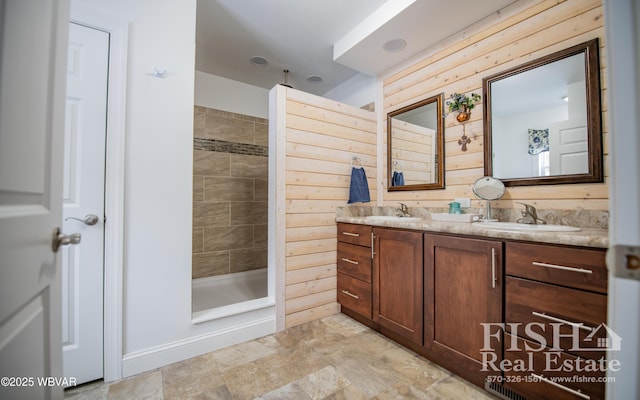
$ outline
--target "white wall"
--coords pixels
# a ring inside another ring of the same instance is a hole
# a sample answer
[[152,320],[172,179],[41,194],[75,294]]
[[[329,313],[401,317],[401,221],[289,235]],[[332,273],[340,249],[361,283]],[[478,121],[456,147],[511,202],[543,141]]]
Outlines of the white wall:
[[537,172],[537,156],[532,156],[527,153],[529,144],[528,129],[545,129],[555,122],[566,120],[568,116],[567,105],[554,108],[530,111],[507,117],[494,117],[492,121],[492,131],[504,133],[499,141],[494,141],[493,150],[494,155],[499,153],[499,157],[493,159],[493,175],[499,178],[508,179],[506,178],[535,176]]
[[268,119],[269,109],[269,90],[240,82],[198,71],[195,71],[195,105],[210,108]]
[[[73,0],[72,7],[85,7],[121,20],[129,21],[129,36],[126,111],[125,207],[123,307],[123,376],[128,376],[235,343],[261,336],[274,330],[273,309],[264,309],[195,325],[191,321],[192,172],[196,0],[138,0],[134,2],[127,0]],[[160,79],[149,76],[155,66],[167,70],[166,78]]]
[[330,90],[323,95],[323,97],[334,100],[357,107],[362,107],[376,101],[377,79],[361,73],[358,73],[346,81]]

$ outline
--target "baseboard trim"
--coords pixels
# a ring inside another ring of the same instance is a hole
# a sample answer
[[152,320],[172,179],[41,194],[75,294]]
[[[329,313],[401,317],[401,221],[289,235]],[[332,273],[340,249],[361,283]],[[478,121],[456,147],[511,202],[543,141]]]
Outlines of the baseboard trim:
[[167,344],[125,354],[122,360],[123,378],[129,377],[177,362],[223,348],[271,334],[276,331],[276,323],[275,316],[270,316],[246,323],[177,341]]

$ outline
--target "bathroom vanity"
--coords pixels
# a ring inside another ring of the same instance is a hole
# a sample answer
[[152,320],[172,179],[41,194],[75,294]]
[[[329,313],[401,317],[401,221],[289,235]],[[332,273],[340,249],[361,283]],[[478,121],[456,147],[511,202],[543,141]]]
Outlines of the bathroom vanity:
[[[606,329],[607,273],[605,265],[606,231],[585,229],[579,232],[554,232],[538,233],[505,231],[479,228],[473,224],[423,221],[419,222],[375,221],[361,217],[338,217],[337,294],[344,313],[477,385],[513,398],[514,393],[529,399],[604,399],[604,383],[585,382],[605,375],[604,370],[594,370],[597,364],[606,363],[604,348],[614,340]],[[571,382],[555,382],[558,376],[570,377],[575,375],[586,378]],[[587,364],[591,366],[587,372],[574,371]]]

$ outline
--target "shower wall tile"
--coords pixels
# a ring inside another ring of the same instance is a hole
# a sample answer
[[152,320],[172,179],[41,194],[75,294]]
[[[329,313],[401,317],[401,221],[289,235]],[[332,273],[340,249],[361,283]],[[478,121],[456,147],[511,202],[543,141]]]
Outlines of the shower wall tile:
[[254,182],[254,200],[257,201],[268,201],[268,179],[255,179]]
[[246,225],[267,224],[267,220],[268,202],[231,202],[231,225]]
[[204,137],[204,132],[206,123],[205,114],[205,109],[201,107],[194,107],[194,138],[200,138]]
[[245,271],[262,268],[267,268],[267,248],[252,248],[254,249],[230,250],[230,273]]
[[268,225],[266,224],[264,225],[254,225],[254,247],[265,247],[266,249],[268,242]]
[[205,123],[204,138],[222,140],[231,142],[253,144],[254,133],[255,131],[255,124],[254,122],[228,118],[223,118],[217,115],[213,115],[207,114],[205,118]]
[[193,279],[266,267],[267,258],[268,170],[268,120],[260,118],[197,106],[194,110],[193,216]]
[[249,225],[241,225],[237,226],[204,227],[204,248],[205,252],[217,251],[231,249],[251,248],[253,245],[253,226]]
[[200,175],[194,175],[193,178],[193,201],[203,201],[204,199],[204,176]]
[[268,123],[256,123],[255,127],[256,129],[254,137],[254,144],[258,145],[267,146],[269,145],[268,127]]
[[205,177],[204,196],[205,201],[244,201],[253,199],[253,190],[254,182],[252,179],[248,179],[232,177]]
[[236,177],[257,178],[264,178],[266,172],[268,175],[268,157],[264,157],[238,154],[231,154],[231,175]]
[[219,252],[212,252],[196,254],[193,257],[192,279],[194,279],[218,275],[228,274],[230,267],[230,255],[229,251],[221,251]]
[[229,225],[230,221],[230,202],[194,202],[193,207],[193,226],[199,226],[203,227],[208,226],[214,226]]
[[197,253],[202,253],[204,248],[204,228],[202,227],[195,227],[193,228],[192,239],[192,251],[194,254]]
[[194,152],[194,162],[193,171],[194,175],[213,176],[230,176],[230,154],[196,149]]

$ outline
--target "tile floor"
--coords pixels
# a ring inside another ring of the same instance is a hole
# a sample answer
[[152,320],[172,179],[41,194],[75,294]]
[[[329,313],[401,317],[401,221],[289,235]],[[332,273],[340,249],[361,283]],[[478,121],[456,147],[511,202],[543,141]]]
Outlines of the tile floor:
[[96,399],[120,400],[157,399],[234,399],[296,400],[319,399],[474,399],[490,400],[494,397],[344,315],[338,314],[292,328],[285,331],[216,351],[110,384],[99,382],[87,384],[68,390],[65,394],[65,399],[81,400]]

